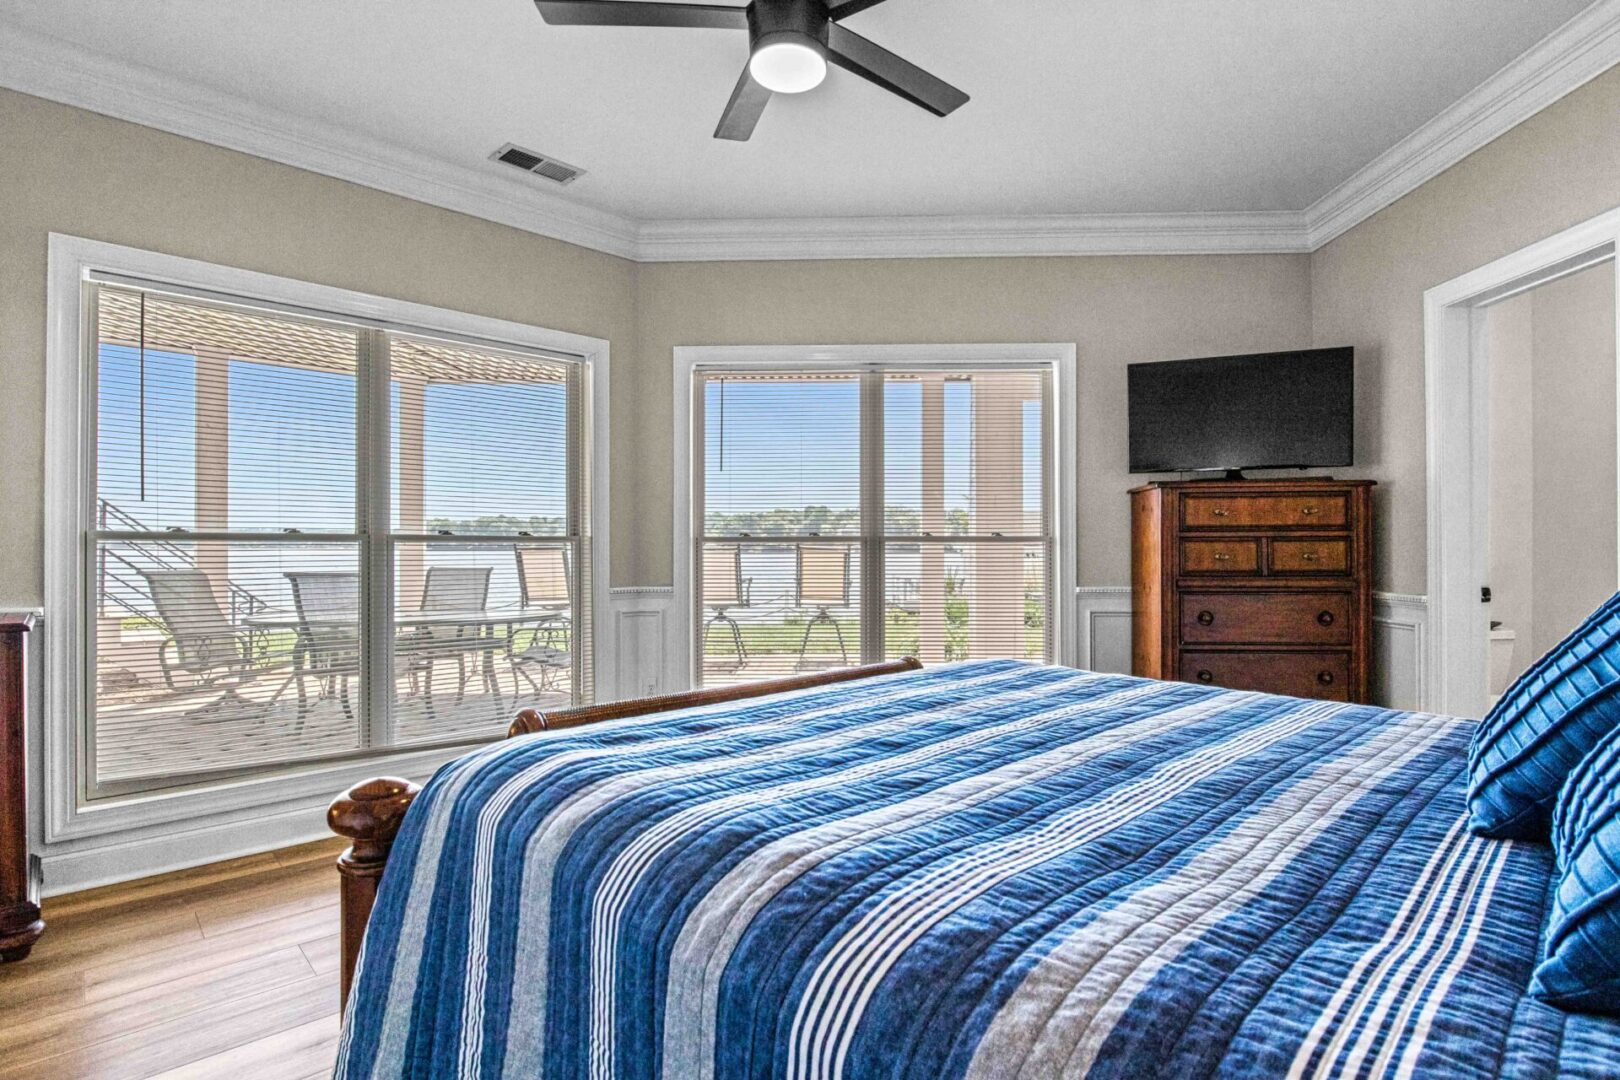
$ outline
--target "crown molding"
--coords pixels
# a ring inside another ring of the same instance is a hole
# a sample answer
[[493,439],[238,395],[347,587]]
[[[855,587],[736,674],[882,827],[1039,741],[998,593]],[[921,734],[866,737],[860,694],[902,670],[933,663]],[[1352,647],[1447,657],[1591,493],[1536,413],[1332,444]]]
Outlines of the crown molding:
[[294,117],[193,82],[0,22],[0,86],[148,126],[639,262],[1039,256],[1311,253],[1412,191],[1523,121],[1620,62],[1620,0],[1600,0],[1303,211],[703,220],[637,220],[589,207],[493,171],[492,164],[463,165],[436,159],[326,122]]
[[1309,247],[1314,251],[1385,208],[1620,62],[1620,0],[1598,0],[1445,110],[1352,175],[1306,210]]
[[174,76],[0,22],[0,86],[263,158],[626,258],[635,258],[635,222],[620,216],[589,208],[492,171],[502,166],[481,162],[479,167],[453,165],[322,121],[288,115]]
[[638,229],[637,256],[643,262],[1034,256],[1301,253],[1308,251],[1304,216],[1298,212],[1264,212],[1010,216],[939,216],[651,221]]

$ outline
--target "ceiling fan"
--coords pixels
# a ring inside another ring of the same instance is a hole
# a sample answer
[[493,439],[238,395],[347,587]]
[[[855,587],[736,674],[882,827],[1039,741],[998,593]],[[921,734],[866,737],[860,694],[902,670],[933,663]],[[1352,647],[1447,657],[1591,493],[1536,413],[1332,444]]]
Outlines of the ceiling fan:
[[640,26],[742,29],[749,32],[751,56],[735,87],[714,136],[739,142],[749,139],[772,93],[797,93],[813,89],[824,79],[829,61],[943,118],[970,99],[965,93],[841,25],[840,20],[875,6],[884,0],[753,0],[745,7],[624,0],[534,0],[545,22],[556,25]]

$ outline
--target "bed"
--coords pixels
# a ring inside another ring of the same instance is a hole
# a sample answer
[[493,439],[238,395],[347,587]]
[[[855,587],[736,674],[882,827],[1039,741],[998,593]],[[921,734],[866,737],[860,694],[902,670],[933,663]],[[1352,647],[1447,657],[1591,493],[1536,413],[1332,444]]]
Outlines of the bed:
[[1276,1076],[1591,1077],[1620,1075],[1620,1021],[1560,1012],[1526,997],[1553,868],[1547,845],[1483,840],[1466,831],[1462,772],[1472,723],[1441,716],[1228,691],[1005,660],[915,669],[915,662],[841,674],[838,681],[612,707],[548,721],[529,713],[515,725],[524,735],[449,763],[417,794],[401,781],[371,781],[333,805],[334,826],[356,841],[345,857],[346,1005],[338,1078],[731,1078]]

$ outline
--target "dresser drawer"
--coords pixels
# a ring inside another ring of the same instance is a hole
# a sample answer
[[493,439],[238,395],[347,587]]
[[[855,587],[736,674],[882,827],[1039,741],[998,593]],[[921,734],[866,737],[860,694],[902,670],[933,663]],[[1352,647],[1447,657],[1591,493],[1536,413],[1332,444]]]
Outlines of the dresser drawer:
[[1350,693],[1350,656],[1343,652],[1257,652],[1185,652],[1181,655],[1179,677],[1181,681],[1241,690],[1250,690],[1299,697],[1347,701]]
[[1345,539],[1329,539],[1295,540],[1275,539],[1269,543],[1268,564],[1269,572],[1275,574],[1296,574],[1341,575],[1349,572],[1349,542]]
[[1181,499],[1183,527],[1191,529],[1216,528],[1256,528],[1289,527],[1340,528],[1347,524],[1349,516],[1347,496],[1342,493],[1317,495],[1210,495],[1188,494]]
[[1259,568],[1259,543],[1254,540],[1188,540],[1181,544],[1181,573],[1191,575],[1202,574],[1257,573]]
[[1352,642],[1351,594],[1338,592],[1185,592],[1181,595],[1180,637],[1184,644],[1228,643],[1252,644],[1347,645]]

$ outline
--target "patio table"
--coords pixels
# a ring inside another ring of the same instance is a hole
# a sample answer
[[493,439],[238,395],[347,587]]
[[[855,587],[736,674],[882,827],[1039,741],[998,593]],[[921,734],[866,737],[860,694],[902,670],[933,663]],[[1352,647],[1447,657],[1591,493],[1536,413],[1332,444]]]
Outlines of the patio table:
[[[396,610],[394,614],[395,629],[476,627],[478,637],[494,643],[502,639],[495,633],[496,627],[507,627],[509,631],[521,625],[553,622],[566,616],[571,605],[563,603],[462,611]],[[332,630],[354,627],[357,633],[355,645],[358,649],[359,612],[310,613],[301,618],[296,612],[268,610],[242,617],[241,623],[252,631],[292,630],[296,635],[292,652],[292,678],[298,682],[300,715],[307,711],[302,679],[307,675],[305,665],[309,650],[308,634],[313,630]],[[494,646],[482,648],[484,673],[499,699],[499,684],[494,675]]]

